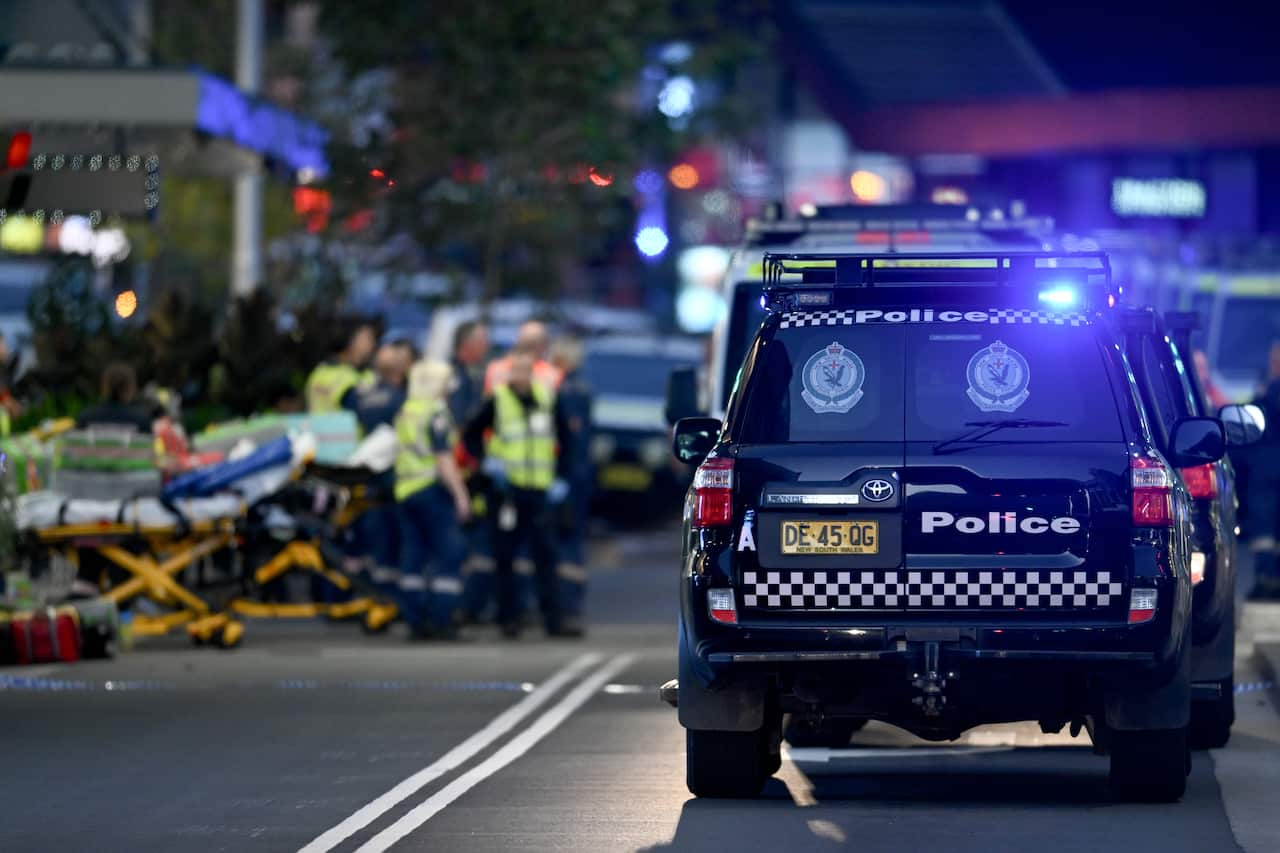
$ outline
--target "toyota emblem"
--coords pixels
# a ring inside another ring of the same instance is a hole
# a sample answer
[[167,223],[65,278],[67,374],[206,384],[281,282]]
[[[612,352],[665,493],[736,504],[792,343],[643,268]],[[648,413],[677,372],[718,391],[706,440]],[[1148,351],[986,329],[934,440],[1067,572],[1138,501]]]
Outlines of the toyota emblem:
[[892,483],[883,479],[873,479],[868,481],[862,486],[861,491],[862,495],[868,500],[874,502],[882,502],[892,497],[894,490]]

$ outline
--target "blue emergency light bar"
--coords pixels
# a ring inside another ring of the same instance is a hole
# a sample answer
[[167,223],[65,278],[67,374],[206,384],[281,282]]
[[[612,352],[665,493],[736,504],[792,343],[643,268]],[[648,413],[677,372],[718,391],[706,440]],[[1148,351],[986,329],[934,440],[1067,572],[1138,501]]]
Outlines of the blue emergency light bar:
[[1113,284],[1108,256],[1101,252],[1001,251],[997,252],[851,254],[815,252],[765,254],[762,305],[775,310],[790,310],[852,304],[984,304],[1079,312],[1115,308],[1122,292]]

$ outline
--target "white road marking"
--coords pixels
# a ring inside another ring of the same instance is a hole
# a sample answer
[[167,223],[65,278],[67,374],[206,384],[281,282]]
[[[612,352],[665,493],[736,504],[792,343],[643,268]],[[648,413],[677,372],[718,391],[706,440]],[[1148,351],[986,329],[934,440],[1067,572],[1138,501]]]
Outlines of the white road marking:
[[624,654],[616,657],[585,679],[561,700],[487,759],[474,767],[437,792],[357,849],[357,853],[382,853],[422,826],[427,821],[472,788],[522,756],[565,721],[571,714],[587,702],[610,680],[629,667],[638,657],[633,654]]
[[603,658],[601,653],[587,653],[576,658],[516,704],[495,717],[490,723],[430,765],[401,782],[302,848],[300,853],[325,853],[368,825],[439,777],[458,767],[514,728],[525,718],[550,699],[564,686]]

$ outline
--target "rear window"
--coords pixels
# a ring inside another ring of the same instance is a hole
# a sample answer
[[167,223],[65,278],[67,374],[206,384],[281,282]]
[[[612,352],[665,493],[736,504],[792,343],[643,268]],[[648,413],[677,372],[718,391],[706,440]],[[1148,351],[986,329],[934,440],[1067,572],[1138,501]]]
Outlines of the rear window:
[[747,391],[740,440],[749,443],[859,441],[936,441],[957,436],[980,422],[1007,420],[1054,421],[1057,425],[991,433],[989,441],[1112,441],[1123,436],[1101,346],[1091,328],[1037,324],[938,323],[885,323],[782,328],[760,349]]
[[660,398],[665,398],[667,382],[672,371],[678,368],[696,365],[697,359],[676,359],[657,355],[639,356],[632,354],[592,352],[588,354],[584,364],[584,375],[594,391]]

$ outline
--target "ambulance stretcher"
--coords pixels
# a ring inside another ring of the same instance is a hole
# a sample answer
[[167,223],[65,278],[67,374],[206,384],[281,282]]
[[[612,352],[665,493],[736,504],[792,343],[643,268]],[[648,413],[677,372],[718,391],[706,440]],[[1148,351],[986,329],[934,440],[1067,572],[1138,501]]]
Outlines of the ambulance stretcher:
[[[139,635],[162,635],[184,626],[192,641],[230,648],[240,643],[245,626],[232,615],[285,618],[324,615],[334,619],[363,615],[367,629],[378,630],[396,618],[395,608],[366,595],[335,604],[263,602],[259,594],[265,586],[292,571],[313,572],[338,589],[348,592],[363,586],[336,567],[332,548],[318,537],[348,523],[359,510],[359,500],[329,500],[324,507],[335,515],[324,526],[300,523],[281,500],[318,476],[332,475],[334,466],[321,466],[313,473],[314,439],[304,434],[275,438],[242,458],[201,468],[170,481],[160,493],[117,500],[89,500],[43,491],[20,496],[15,507],[16,527],[27,553],[62,558],[78,569],[87,554],[102,568],[104,594],[122,605],[140,596],[160,609],[160,615],[134,614],[133,631]],[[235,567],[241,593],[222,607],[214,606],[196,583],[185,579],[200,572],[193,570],[216,558]],[[373,476],[367,467],[358,464],[344,474],[348,481]]]

